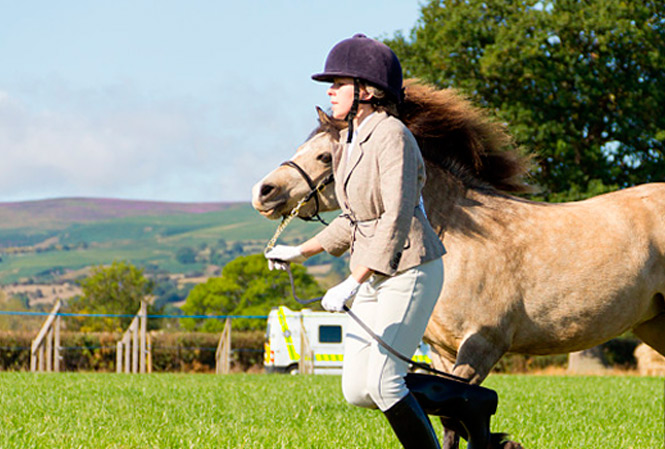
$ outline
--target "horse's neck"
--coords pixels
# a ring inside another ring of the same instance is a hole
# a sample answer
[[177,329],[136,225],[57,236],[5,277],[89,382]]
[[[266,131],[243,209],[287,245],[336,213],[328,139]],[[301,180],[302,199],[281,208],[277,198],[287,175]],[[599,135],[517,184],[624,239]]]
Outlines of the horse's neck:
[[482,189],[470,189],[460,178],[455,176],[449,171],[427,162],[427,181],[422,193],[429,220],[436,232],[442,236],[446,231],[461,230],[467,232],[479,226],[478,218],[481,214],[475,213],[479,207],[488,206],[497,201],[505,202],[506,197],[499,198],[490,191],[483,193]]

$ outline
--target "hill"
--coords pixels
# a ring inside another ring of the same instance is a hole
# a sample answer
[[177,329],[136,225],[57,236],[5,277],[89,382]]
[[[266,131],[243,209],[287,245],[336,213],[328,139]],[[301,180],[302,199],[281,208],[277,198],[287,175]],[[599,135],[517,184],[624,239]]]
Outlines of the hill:
[[[249,203],[173,203],[107,199],[70,198],[64,199],[11,203],[0,203],[0,285],[12,283],[52,283],[79,276],[86,267],[110,263],[116,260],[126,260],[145,269],[150,273],[172,275],[197,275],[213,272],[237,256],[261,251],[276,229],[277,223],[266,220],[253,210]],[[285,242],[301,241],[320,230],[320,225],[294,221],[279,240]]]
[[187,203],[165,202],[131,200],[78,198],[55,199],[19,202],[0,202],[0,229],[30,228],[57,229],[75,223],[85,223],[134,216],[145,216],[187,214],[195,214],[225,210],[232,206],[236,203]]

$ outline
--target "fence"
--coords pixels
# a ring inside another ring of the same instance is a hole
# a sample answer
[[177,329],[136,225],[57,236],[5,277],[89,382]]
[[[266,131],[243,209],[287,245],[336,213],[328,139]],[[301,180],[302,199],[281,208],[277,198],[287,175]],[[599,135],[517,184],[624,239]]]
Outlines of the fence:
[[53,310],[40,330],[36,338],[32,342],[31,346],[30,367],[31,371],[45,372],[59,371],[60,363],[60,335],[61,319],[59,313],[62,303],[58,298]]
[[314,353],[309,341],[306,330],[303,320],[303,318],[301,315],[300,319],[301,353],[298,363],[299,374],[314,374]]
[[228,374],[230,370],[231,336],[231,318],[226,318],[225,325],[219,341],[215,357],[216,365],[216,374]]
[[[149,318],[170,318],[177,319],[188,318],[225,320],[225,326],[217,345],[215,359],[215,372],[219,374],[230,373],[231,357],[232,353],[244,351],[242,348],[233,350],[231,346],[231,324],[233,318],[254,319],[267,319],[267,315],[227,315],[221,316],[199,315],[147,315],[147,302],[143,301],[137,315],[115,314],[73,313],[61,313],[62,303],[59,298],[54,308],[50,313],[36,312],[0,311],[0,315],[23,316],[43,316],[47,317],[37,336],[32,342],[30,349],[30,367],[32,371],[60,371],[62,359],[60,341],[61,317],[111,317],[122,318],[133,317],[132,322],[120,339],[115,344],[115,372],[120,373],[152,373],[152,346],[151,337],[147,330],[147,323]],[[79,349],[88,349],[83,347]]]
[[116,373],[141,373],[152,372],[151,353],[151,346],[148,340],[147,327],[147,303],[141,300],[141,305],[137,314],[133,319],[120,341],[117,342],[116,363]]

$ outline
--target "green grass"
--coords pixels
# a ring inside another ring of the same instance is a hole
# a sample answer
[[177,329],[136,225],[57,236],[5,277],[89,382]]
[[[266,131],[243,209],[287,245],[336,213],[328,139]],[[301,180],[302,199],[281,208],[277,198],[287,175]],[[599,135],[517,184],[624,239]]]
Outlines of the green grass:
[[[4,449],[19,448],[233,448],[400,448],[381,413],[349,406],[342,399],[339,376],[231,375],[227,376],[163,374],[136,376],[108,374],[58,374],[0,373],[0,447]],[[528,449],[583,448],[663,448],[663,379],[632,377],[554,377],[501,375],[489,377],[487,385],[497,390],[500,396],[499,410],[492,422],[492,430],[509,432]]]

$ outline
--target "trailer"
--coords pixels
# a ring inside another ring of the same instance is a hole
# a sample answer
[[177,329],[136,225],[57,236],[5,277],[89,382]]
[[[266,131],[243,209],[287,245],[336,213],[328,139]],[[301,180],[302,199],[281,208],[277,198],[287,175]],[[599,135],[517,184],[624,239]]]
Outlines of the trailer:
[[[314,374],[342,374],[343,352],[345,329],[351,318],[346,314],[314,311],[307,309],[296,311],[291,310],[285,306],[280,306],[272,309],[268,316],[264,349],[264,365],[266,373],[287,373],[298,374],[303,342],[309,346],[313,367]],[[429,355],[430,347],[422,341],[412,358],[415,361],[432,365]]]

